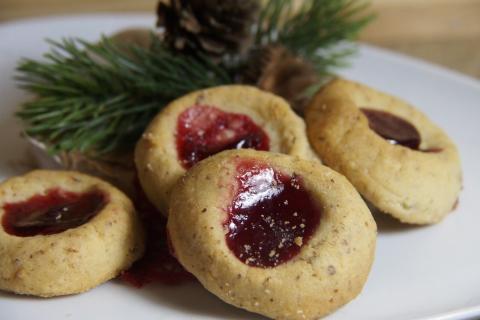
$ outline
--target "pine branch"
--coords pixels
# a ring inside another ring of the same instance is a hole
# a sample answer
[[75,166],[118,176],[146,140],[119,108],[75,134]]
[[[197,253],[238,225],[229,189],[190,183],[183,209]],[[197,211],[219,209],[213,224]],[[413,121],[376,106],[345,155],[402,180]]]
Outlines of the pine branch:
[[[216,63],[201,53],[180,53],[152,35],[152,47],[148,49],[137,47],[117,47],[106,39],[94,44],[78,39],[65,39],[59,42],[50,41],[51,48],[42,61],[23,59],[18,66],[19,85],[36,96],[35,100],[24,104],[17,114],[26,124],[26,133],[41,140],[51,147],[51,153],[76,150],[84,153],[99,154],[123,149],[130,150],[153,117],[170,101],[194,90],[230,83],[239,79],[246,62],[240,56],[230,59],[224,58],[222,63]],[[259,15],[254,45],[250,48],[251,52],[267,45],[278,44],[312,64],[319,75],[330,74],[333,68],[344,65],[347,57],[355,50],[354,45],[338,46],[342,42],[355,38],[360,30],[369,22],[372,16],[366,13],[366,6],[362,0],[303,0],[299,8],[295,6],[296,0],[268,0]]]
[[[257,47],[273,44],[282,45],[295,54],[301,56],[306,60],[312,62],[317,72],[321,75],[329,75],[333,68],[346,65],[346,58],[355,52],[355,45],[348,41],[355,39],[360,31],[373,19],[373,15],[368,12],[368,3],[362,0],[302,0],[300,5],[296,7],[297,0],[269,0],[260,14],[255,37],[255,43]],[[338,45],[344,43],[339,47]]]
[[18,79],[20,86],[36,95],[36,99],[23,105],[21,110],[17,114],[27,125],[26,133],[50,144],[52,152],[77,150],[83,152],[92,151],[98,154],[115,150],[131,148],[155,114],[170,101],[189,92],[204,88],[231,83],[231,79],[227,72],[205,57],[174,53],[165,47],[157,38],[152,36],[153,45],[151,50],[133,46],[130,50],[120,49],[105,39],[96,44],[77,39],[65,39],[60,42],[50,41],[51,51],[44,55],[45,61],[23,60],[18,65]]

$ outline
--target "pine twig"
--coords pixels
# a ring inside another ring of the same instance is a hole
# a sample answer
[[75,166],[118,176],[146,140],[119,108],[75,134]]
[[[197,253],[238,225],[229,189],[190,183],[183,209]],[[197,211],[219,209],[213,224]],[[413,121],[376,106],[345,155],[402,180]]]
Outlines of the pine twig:
[[[317,72],[321,75],[328,75],[336,67],[345,65],[347,57],[355,52],[355,45],[349,41],[355,39],[360,31],[375,17],[368,12],[368,3],[362,0],[303,0],[299,6],[295,7],[296,0],[269,0],[260,15],[256,32],[255,41],[257,47],[275,44],[284,46],[294,54],[302,57],[313,64]],[[339,47],[338,45],[344,43]]]
[[52,47],[50,51],[44,55],[45,61],[25,59],[20,62],[17,69],[19,73],[17,78],[20,86],[36,95],[34,100],[25,104],[17,114],[27,125],[26,133],[48,143],[51,147],[51,152],[78,150],[82,152],[92,151],[99,153],[131,148],[154,115],[170,101],[189,92],[204,88],[231,83],[231,79],[227,72],[206,57],[185,55],[172,52],[152,35],[153,46],[151,50],[133,46],[129,51],[118,48],[105,38],[99,43],[94,44],[78,39],[65,39],[59,42],[49,41]]

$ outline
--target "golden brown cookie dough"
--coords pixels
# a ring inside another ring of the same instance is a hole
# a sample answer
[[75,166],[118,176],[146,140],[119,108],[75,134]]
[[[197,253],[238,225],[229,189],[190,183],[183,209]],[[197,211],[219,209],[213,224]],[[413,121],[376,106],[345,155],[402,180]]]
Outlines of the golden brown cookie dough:
[[[0,184],[0,289],[16,293],[48,297],[81,293],[117,276],[121,271],[126,269],[144,253],[144,237],[143,230],[132,203],[123,193],[100,179],[71,171],[55,171],[37,170],[20,177],[11,178]],[[85,212],[98,212],[84,222]],[[55,207],[59,199],[68,199],[63,205]],[[58,223],[51,224],[54,219],[66,224],[60,228]],[[36,214],[43,211],[42,215]]]
[[[341,175],[315,161],[307,161],[295,157],[252,150],[228,150],[204,160],[187,172],[174,188],[175,197],[171,199],[168,226],[172,246],[176,256],[185,268],[197,277],[204,287],[229,304],[276,319],[316,319],[334,311],[357,296],[365,283],[374,257],[376,238],[376,225],[367,207],[353,186]],[[307,202],[312,203],[318,215],[313,214]],[[284,198],[283,190],[292,193],[290,197]],[[320,217],[312,228],[315,217]],[[295,253],[288,257],[290,250]],[[275,202],[270,206],[270,199]],[[269,179],[278,176],[282,178]]]
[[[393,216],[403,222],[415,224],[429,224],[439,222],[451,211],[458,197],[462,183],[461,167],[457,148],[444,131],[434,124],[422,113],[402,100],[380,92],[361,84],[337,78],[327,85],[317,93],[307,109],[306,118],[308,135],[314,149],[326,164],[346,176],[365,198],[380,210]],[[367,118],[360,108],[365,108],[387,112],[407,121],[416,128],[422,140],[417,151],[404,146],[392,144],[371,129]]]
[[[150,201],[163,213],[167,214],[168,202],[173,185],[185,172],[187,168],[183,165],[177,150],[178,118],[193,107],[198,106],[209,108],[213,107],[222,112],[233,113],[238,117],[248,116],[255,125],[262,129],[268,137],[269,143],[268,151],[283,153],[309,159],[317,158],[311,149],[306,136],[305,125],[302,119],[297,116],[283,99],[274,95],[249,86],[231,85],[196,91],[172,102],[156,116],[147,129],[138,143],[135,152],[135,160],[140,182]],[[206,115],[199,112],[194,118],[204,117]],[[230,130],[224,130],[223,133],[228,134]]]

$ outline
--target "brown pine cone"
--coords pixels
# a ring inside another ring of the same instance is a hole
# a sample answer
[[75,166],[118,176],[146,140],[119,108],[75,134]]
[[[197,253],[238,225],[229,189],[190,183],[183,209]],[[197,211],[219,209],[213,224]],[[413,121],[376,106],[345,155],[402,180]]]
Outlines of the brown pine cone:
[[216,60],[226,53],[234,54],[246,51],[251,41],[251,28],[256,19],[260,7],[258,0],[160,0],[157,9],[157,26],[165,28],[164,40],[176,49],[182,51],[199,51],[207,54]]

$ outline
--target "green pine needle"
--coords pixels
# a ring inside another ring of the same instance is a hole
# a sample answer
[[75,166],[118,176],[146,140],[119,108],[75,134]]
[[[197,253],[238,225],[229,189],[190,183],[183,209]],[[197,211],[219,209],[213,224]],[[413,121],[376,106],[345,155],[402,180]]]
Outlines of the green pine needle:
[[196,57],[173,53],[162,45],[158,39],[152,36],[153,45],[151,50],[135,47],[129,52],[121,50],[106,39],[97,44],[93,44],[77,39],[65,39],[59,42],[49,40],[52,47],[50,52],[44,55],[44,61],[26,59],[21,61],[17,69],[20,73],[17,79],[22,87],[36,95],[36,99],[23,105],[17,115],[27,123],[26,134],[37,137],[51,145],[51,152],[78,150],[82,152],[93,151],[100,153],[131,148],[156,113],[169,102],[178,97],[198,89],[233,83],[227,72],[205,57],[200,56]]

